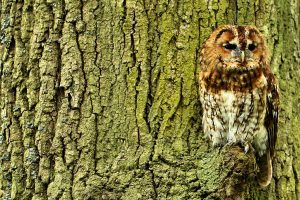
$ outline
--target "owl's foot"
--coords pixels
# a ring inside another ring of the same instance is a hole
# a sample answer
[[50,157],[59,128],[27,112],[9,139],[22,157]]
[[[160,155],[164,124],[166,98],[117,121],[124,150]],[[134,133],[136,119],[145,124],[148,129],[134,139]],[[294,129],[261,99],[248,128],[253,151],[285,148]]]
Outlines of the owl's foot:
[[249,145],[247,143],[244,147],[244,153],[246,154],[249,150]]
[[244,153],[247,154],[250,149],[253,150],[253,149],[252,145],[247,142],[242,142],[242,141],[239,143],[244,150]]
[[221,147],[224,145],[222,142],[213,142],[212,145],[214,148]]
[[220,138],[214,138],[213,137],[212,142],[213,140],[212,145],[215,149],[216,147],[220,147],[224,146],[224,141]]

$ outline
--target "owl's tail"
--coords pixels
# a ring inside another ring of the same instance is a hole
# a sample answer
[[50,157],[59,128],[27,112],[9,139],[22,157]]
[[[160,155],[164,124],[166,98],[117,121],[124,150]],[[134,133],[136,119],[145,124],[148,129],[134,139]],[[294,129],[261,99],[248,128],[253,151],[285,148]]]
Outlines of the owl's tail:
[[259,168],[259,172],[257,175],[258,182],[261,187],[265,187],[269,185],[271,181],[272,177],[272,160],[270,154],[271,153],[267,150],[266,154],[258,158],[257,163]]

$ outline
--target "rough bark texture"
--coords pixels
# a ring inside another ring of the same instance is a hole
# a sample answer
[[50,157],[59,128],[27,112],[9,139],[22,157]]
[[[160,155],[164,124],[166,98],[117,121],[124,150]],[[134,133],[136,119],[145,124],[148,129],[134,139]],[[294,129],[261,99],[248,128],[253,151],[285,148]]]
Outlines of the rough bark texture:
[[[299,0],[237,0],[137,0],[80,0],[1,0],[1,54],[0,101],[1,112],[0,125],[0,194],[3,199],[231,199],[300,199],[300,131],[299,124],[300,102],[299,94],[300,90],[300,55]],[[271,57],[271,65],[279,80],[281,92],[281,112],[273,181],[270,186],[263,190],[258,187],[255,178],[256,169],[253,151],[245,155],[239,147],[211,148],[202,133],[197,77],[199,66],[199,51],[203,42],[215,27],[221,24],[255,24],[266,35]]]

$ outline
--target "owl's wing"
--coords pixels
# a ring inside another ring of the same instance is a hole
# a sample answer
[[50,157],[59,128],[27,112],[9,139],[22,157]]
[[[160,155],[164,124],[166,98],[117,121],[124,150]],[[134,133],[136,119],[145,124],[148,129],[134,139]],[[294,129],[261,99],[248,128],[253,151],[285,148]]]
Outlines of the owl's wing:
[[258,182],[259,183],[261,187],[265,187],[270,184],[272,177],[272,159],[274,155],[276,139],[277,139],[278,123],[278,118],[279,96],[278,87],[275,82],[275,78],[273,74],[270,73],[266,75],[268,83],[268,91],[266,105],[267,103],[266,110],[266,114],[264,124],[266,128],[268,133],[268,137],[267,152],[262,156],[258,158],[257,163],[259,167],[259,172],[257,176]]
[[277,139],[278,125],[279,98],[278,85],[276,84],[272,81],[273,82],[270,86],[270,89],[267,95],[267,102],[266,110],[265,123],[264,123],[268,133],[268,148],[270,151],[270,157],[273,158],[275,149],[275,144]]

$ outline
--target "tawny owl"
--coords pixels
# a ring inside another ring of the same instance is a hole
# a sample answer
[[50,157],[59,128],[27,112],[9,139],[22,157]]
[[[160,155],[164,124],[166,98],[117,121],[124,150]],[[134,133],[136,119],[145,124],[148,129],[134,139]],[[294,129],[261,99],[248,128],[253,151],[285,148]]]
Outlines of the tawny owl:
[[263,36],[255,26],[239,26],[227,25],[217,28],[211,35],[204,45],[201,54],[201,70],[199,75],[200,95],[200,99],[203,109],[203,125],[204,131],[211,140],[214,146],[221,146],[225,144],[241,144],[247,153],[250,145],[254,148],[257,156],[257,161],[260,171],[258,175],[258,181],[261,186],[267,186],[270,182],[272,178],[272,159],[274,155],[275,144],[277,135],[278,113],[279,98],[278,89],[275,78],[268,63],[267,54],[267,48]]

